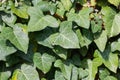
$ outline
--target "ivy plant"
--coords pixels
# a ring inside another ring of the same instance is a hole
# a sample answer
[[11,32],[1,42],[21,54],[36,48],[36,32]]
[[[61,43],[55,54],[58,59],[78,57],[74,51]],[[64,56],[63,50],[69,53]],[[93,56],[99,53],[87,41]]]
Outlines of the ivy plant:
[[120,0],[0,0],[0,80],[120,80]]

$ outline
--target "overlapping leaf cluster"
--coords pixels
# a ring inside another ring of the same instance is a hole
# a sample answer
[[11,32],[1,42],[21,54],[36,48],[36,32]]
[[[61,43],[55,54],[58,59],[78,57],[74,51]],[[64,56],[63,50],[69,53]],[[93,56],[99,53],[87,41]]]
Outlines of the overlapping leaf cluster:
[[120,5],[120,0],[0,0],[0,80],[120,80],[120,12],[119,3]]

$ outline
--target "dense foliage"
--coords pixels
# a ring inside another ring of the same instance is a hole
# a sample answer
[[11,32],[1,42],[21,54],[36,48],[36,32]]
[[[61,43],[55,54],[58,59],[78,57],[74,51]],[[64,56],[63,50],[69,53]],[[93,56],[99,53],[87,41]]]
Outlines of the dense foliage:
[[0,80],[120,80],[120,12],[119,14],[120,8],[120,0],[0,0]]

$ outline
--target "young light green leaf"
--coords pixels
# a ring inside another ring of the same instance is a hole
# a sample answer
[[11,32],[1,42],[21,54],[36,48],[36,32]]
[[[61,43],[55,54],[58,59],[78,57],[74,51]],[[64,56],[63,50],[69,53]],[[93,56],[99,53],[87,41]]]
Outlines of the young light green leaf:
[[102,32],[99,38],[95,39],[94,41],[98,47],[101,52],[103,52],[106,46],[107,40],[107,35],[105,31],[102,31]]
[[87,59],[88,66],[88,70],[89,76],[88,74],[87,80],[94,80],[95,78],[95,76],[98,70],[98,68],[102,63],[102,59],[100,58],[99,57],[97,53],[96,52],[94,53],[95,57],[93,60],[94,61],[88,60]]
[[59,25],[58,21],[53,17],[49,15],[44,16],[40,8],[38,6],[36,7],[31,7],[28,9],[28,13],[30,16],[30,20],[28,24],[28,31],[31,32],[38,31],[42,30],[48,26],[51,27],[58,27]]
[[24,4],[18,6],[20,7],[16,8],[15,5],[15,4],[12,4],[11,9],[11,11],[19,17],[22,18],[28,19],[28,13],[27,12],[28,6]]
[[32,65],[23,64],[21,67],[21,69],[16,69],[13,74],[11,80],[40,80],[39,77],[39,76],[35,68],[36,67],[30,66]]
[[88,29],[90,25],[90,21],[89,14],[94,10],[91,8],[85,8],[81,10],[78,14],[74,13],[68,13],[67,18],[68,16],[68,21],[74,21],[75,22],[81,27]]
[[119,5],[120,1],[120,0],[108,0],[109,2],[117,7]]
[[65,9],[65,10],[69,11],[70,7],[71,9],[72,4],[71,0],[61,0],[62,3]]
[[46,78],[42,78],[41,80],[48,80]]
[[18,49],[26,53],[27,53],[29,41],[28,34],[25,32],[23,30],[20,26],[16,24],[13,28],[14,29],[7,27],[6,29],[5,27],[2,33],[6,39],[10,40],[11,43],[15,45]]
[[45,73],[47,73],[50,69],[52,65],[52,62],[56,59],[54,57],[46,53],[45,52],[42,56],[40,53],[35,53],[34,56],[33,60],[36,67]]
[[65,10],[63,5],[60,1],[57,6],[58,7],[56,11],[56,15],[57,14],[61,16],[61,18],[65,18],[64,17]]
[[94,54],[94,59],[92,60],[88,59],[87,62],[88,69],[87,70],[89,74],[87,78],[87,80],[94,80],[98,70],[98,68],[101,64],[102,66],[102,60],[99,56],[101,55],[97,52],[99,51],[95,51]]
[[72,22],[70,21],[65,21],[61,23],[60,26],[59,33],[56,33],[50,36],[51,43],[54,45],[59,45],[64,48],[79,48],[79,43],[77,35],[73,32],[72,27]]

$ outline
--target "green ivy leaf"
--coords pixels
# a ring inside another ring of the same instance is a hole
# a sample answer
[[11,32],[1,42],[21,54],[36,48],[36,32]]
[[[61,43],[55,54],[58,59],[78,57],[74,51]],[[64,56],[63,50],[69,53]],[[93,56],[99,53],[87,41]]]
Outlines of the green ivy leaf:
[[86,68],[86,70],[85,70],[81,68],[78,69],[79,73],[79,79],[83,79],[87,77],[89,74]]
[[10,67],[14,65],[19,63],[21,59],[20,60],[17,54],[13,54],[6,57],[6,67]]
[[110,72],[105,68],[100,68],[99,70],[99,74],[100,80],[105,80],[103,79],[110,75]]
[[81,10],[78,14],[74,13],[69,13],[67,14],[68,20],[68,21],[72,21],[76,22],[79,26],[84,28],[89,29],[90,25],[90,21],[89,14],[94,10],[91,8],[85,8]]
[[119,41],[114,41],[111,45],[111,51],[113,52],[118,50],[119,52],[120,50],[120,39],[117,40]]
[[92,43],[93,39],[93,35],[91,31],[86,29],[82,29],[82,31],[83,35],[82,35],[84,39],[84,43],[85,42],[84,44],[87,48],[88,46],[88,45]]
[[67,58],[67,50],[59,46],[55,46],[57,47],[54,47],[53,51],[60,57],[66,60]]
[[[83,29],[81,32],[79,28],[78,30],[77,28],[76,33],[78,37],[81,49],[85,49],[82,47],[88,47],[89,43],[90,45],[93,40],[93,35],[92,34],[89,30]],[[83,35],[82,33],[83,31]]]
[[61,16],[61,18],[65,18],[64,17],[65,10],[63,5],[60,1],[57,6],[58,7],[56,13],[57,14]]
[[90,59],[87,60],[88,66],[88,70],[89,76],[88,74],[87,80],[94,80],[95,78],[96,73],[97,75],[98,68],[102,63],[102,59],[98,57],[100,56],[97,55],[100,55],[95,52],[94,55],[95,59],[94,57],[93,61],[89,60]]
[[39,8],[44,12],[51,11],[49,12],[53,15],[55,13],[56,9],[56,5],[48,2],[46,1],[42,1],[38,3]]
[[72,73],[71,80],[78,80],[78,76],[79,72],[77,67],[74,66],[72,69]]
[[39,77],[39,76],[35,68],[36,67],[30,66],[32,65],[23,64],[21,67],[21,69],[16,69],[13,74],[11,80],[40,80]]
[[116,53],[112,53],[110,47],[111,46],[107,46],[105,50],[106,51],[99,53],[101,52],[98,52],[99,56],[102,60],[102,61],[107,68],[111,70],[111,71],[116,73],[116,71],[118,67],[118,55]]
[[73,55],[72,57],[72,61],[74,65],[79,66],[81,65],[81,61],[79,57],[81,56],[77,55]]
[[34,6],[39,5],[37,4],[43,0],[32,0],[32,2]]
[[4,72],[0,72],[0,80],[8,80],[11,75],[11,72],[10,71],[6,71]]
[[13,26],[15,22],[17,19],[17,17],[11,13],[6,13],[8,14],[4,14],[2,15],[2,19],[7,25],[12,26]]
[[6,57],[11,54],[17,51],[16,50],[15,48],[11,46],[7,46],[6,41],[2,35],[0,33],[0,53],[1,57],[0,55],[0,60],[6,60]]
[[28,9],[28,13],[30,16],[30,20],[28,24],[28,31],[31,32],[38,31],[43,29],[47,27],[47,26],[56,28],[57,26],[58,28],[59,24],[57,20],[53,17],[49,15],[44,16],[42,12],[39,7],[31,7]]
[[[103,61],[105,66],[111,70],[112,71],[116,73],[116,72],[118,65],[118,58],[117,54],[110,53],[109,55],[109,59],[108,60],[104,59]],[[106,56],[105,53],[104,56]]]
[[83,5],[88,1],[85,0],[79,0],[80,4]]
[[108,0],[98,0],[97,3],[98,5],[102,7],[105,6],[109,5]]
[[[117,55],[112,55],[111,53],[110,58],[111,60],[110,60],[107,62],[107,61],[104,62],[105,65],[112,71],[116,73],[117,67],[118,67],[118,62],[117,59],[118,59],[118,56]],[[115,58],[117,58],[115,59]],[[114,57],[114,58],[113,58]],[[113,60],[113,61],[112,61]],[[111,63],[110,62],[111,62]],[[115,62],[115,63],[114,63]],[[111,67],[112,66],[112,67]]]
[[102,12],[104,16],[103,19],[105,23],[105,30],[110,38],[111,37],[118,35],[120,32],[120,27],[119,29],[120,21],[119,23],[120,19],[120,13],[116,14],[115,10],[111,9],[113,8],[107,7],[103,7]]
[[[0,80],[94,80],[98,79],[103,80],[115,80],[120,79],[120,53],[119,55],[120,49],[120,38],[119,40],[120,32],[120,0],[0,0]],[[30,64],[24,64],[22,63],[32,63]]]
[[98,47],[101,52],[103,52],[106,46],[107,40],[107,35],[105,31],[102,31],[102,32],[99,38],[95,39],[94,41]]
[[41,32],[37,34],[39,35],[36,35],[36,39],[38,43],[38,44],[51,48],[53,48],[52,43],[50,41],[49,36],[53,34],[54,32],[51,28],[47,28],[45,29]]
[[116,14],[114,18],[111,30],[111,36],[110,37],[118,35],[120,32],[120,26],[119,28],[120,22],[120,13],[118,14]]
[[26,53],[27,53],[29,41],[28,34],[25,32],[23,30],[20,26],[16,24],[13,28],[13,29],[8,27],[4,28],[3,32],[2,33],[6,39],[10,40],[11,43],[15,45],[18,49]]
[[107,77],[102,80],[118,80],[118,79],[112,76],[107,76]]
[[55,80],[65,80],[64,76],[63,75],[60,71],[56,71],[55,74]]
[[46,53],[45,52],[42,56],[40,53],[35,53],[34,56],[33,60],[36,67],[41,70],[45,73],[47,73],[50,69],[52,65],[52,62],[54,62],[55,58],[52,56]]
[[66,22],[62,22],[60,25],[59,33],[56,33],[50,36],[51,43],[54,45],[59,45],[64,48],[79,48],[79,43],[77,35],[73,32],[72,27],[72,22],[70,21],[64,21]]
[[69,11],[70,7],[71,9],[72,4],[71,0],[61,0],[61,2],[63,5],[65,9],[65,10]]
[[90,14],[94,16],[95,16],[94,20],[91,20],[91,29],[93,33],[96,33],[101,31],[102,29],[102,24],[103,22],[100,17],[101,15],[94,13],[96,14]]
[[80,29],[76,30],[76,33],[78,37],[80,45],[80,47],[86,46],[85,40],[80,30],[78,30]]
[[71,80],[71,76],[72,68],[72,64],[68,61],[67,60],[64,64],[61,60],[56,60],[55,65],[54,63],[55,67],[56,67],[60,68],[61,72],[62,72],[64,77],[68,80]]

